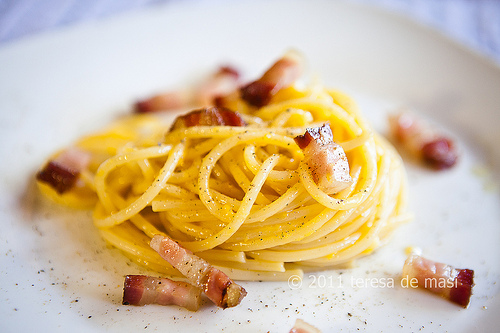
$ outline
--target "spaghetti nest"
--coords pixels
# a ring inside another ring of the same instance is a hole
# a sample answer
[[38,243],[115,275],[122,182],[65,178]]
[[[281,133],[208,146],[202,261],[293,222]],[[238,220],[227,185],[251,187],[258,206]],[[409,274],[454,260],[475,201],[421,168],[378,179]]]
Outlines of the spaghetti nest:
[[[155,234],[167,235],[183,246],[221,269],[234,279],[249,280],[283,280],[292,275],[301,274],[304,268],[333,267],[346,264],[359,257],[370,253],[386,240],[393,229],[406,219],[406,177],[401,158],[386,140],[372,130],[358,112],[354,102],[342,93],[321,88],[299,89],[290,87],[281,90],[264,107],[253,107],[238,98],[231,101],[231,108],[240,114],[248,126],[195,126],[168,129],[173,117],[162,113],[136,114],[119,121],[103,132],[81,139],[74,146],[91,154],[91,161],[79,177],[79,185],[62,194],[56,193],[51,187],[39,181],[43,191],[68,205],[94,207],[94,223],[105,240],[125,253],[130,259],[155,271],[170,275],[179,274],[148,245]],[[293,139],[308,128],[320,126],[328,121],[331,126],[334,141],[344,149],[353,182],[339,193],[327,194],[317,186],[304,161],[304,153]]]

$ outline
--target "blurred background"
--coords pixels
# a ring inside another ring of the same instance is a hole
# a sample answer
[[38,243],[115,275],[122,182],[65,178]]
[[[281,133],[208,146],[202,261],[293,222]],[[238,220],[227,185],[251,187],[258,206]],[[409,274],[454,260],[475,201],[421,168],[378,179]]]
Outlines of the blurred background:
[[[408,18],[420,24],[431,28],[463,45],[500,66],[500,0],[344,0],[344,1],[360,3],[380,8]],[[194,7],[198,2],[214,0],[0,0],[0,48],[17,40],[24,39],[62,27],[94,20],[100,20],[127,12],[136,11],[146,7],[161,5],[178,1],[191,2]]]

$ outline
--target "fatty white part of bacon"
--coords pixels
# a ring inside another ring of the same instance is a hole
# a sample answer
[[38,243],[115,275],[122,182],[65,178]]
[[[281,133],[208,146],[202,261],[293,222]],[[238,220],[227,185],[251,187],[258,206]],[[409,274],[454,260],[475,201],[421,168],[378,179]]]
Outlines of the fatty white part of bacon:
[[326,145],[320,145],[316,142],[313,142],[304,149],[305,160],[318,186],[326,193],[336,193],[346,188],[352,183],[352,179],[349,173],[349,166],[346,155],[341,146],[333,142]]
[[63,151],[62,153],[55,157],[54,162],[73,172],[78,173],[87,168],[87,167],[90,162],[91,158],[91,154],[79,148],[75,147],[70,147]]
[[166,278],[160,278],[142,275],[127,275],[124,283],[123,304],[128,305],[136,305],[140,306],[148,304],[171,305],[177,305],[185,308],[191,311],[197,311],[201,302],[201,289],[182,281],[176,281]]
[[304,153],[304,160],[314,180],[321,190],[329,194],[339,192],[352,184],[352,178],[350,175],[350,167],[345,153],[342,147],[333,141],[333,134],[329,124],[325,123],[322,127],[307,128],[305,134],[295,138],[295,140]]
[[315,327],[310,324],[299,318],[298,318],[289,333],[321,333],[321,331]]

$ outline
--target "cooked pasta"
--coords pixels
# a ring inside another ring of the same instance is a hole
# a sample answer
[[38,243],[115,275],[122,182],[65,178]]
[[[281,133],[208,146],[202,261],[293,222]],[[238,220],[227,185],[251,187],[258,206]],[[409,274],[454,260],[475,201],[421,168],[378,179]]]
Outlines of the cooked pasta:
[[[177,113],[159,112],[131,115],[119,120],[105,130],[78,140],[73,147],[89,156],[89,162],[80,171],[75,185],[66,191],[56,191],[48,182],[38,181],[43,193],[68,206],[93,209],[94,224],[108,243],[124,252],[130,260],[160,273],[174,276],[179,274],[148,245],[155,234],[167,235],[183,246],[221,269],[233,279],[250,280],[285,280],[292,275],[301,275],[304,269],[339,267],[370,253],[386,241],[393,230],[409,217],[406,212],[406,175],[401,159],[393,147],[370,127],[359,112],[353,100],[339,91],[319,87],[299,88],[293,85],[279,89],[266,105],[255,107],[238,96],[226,99],[225,106],[239,113],[247,126],[170,126]],[[335,193],[326,193],[316,182],[305,161],[304,152],[293,139],[308,129],[330,123],[334,141],[345,151],[352,180],[347,187]]]

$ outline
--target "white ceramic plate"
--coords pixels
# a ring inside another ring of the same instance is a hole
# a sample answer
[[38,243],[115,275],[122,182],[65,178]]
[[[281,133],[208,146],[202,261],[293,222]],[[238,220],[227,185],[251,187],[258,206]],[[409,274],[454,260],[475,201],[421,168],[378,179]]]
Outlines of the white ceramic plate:
[[[288,332],[296,318],[301,318],[325,331],[493,331],[499,325],[500,237],[500,207],[496,178],[499,168],[500,69],[434,33],[401,19],[367,7],[330,1],[187,1],[52,33],[4,46],[0,50],[0,122],[1,146],[0,221],[0,331],[139,331],[162,330],[185,332],[190,331]],[[431,118],[453,134],[462,150],[461,162],[451,171],[436,173],[408,164],[412,210],[417,218],[399,229],[392,242],[371,256],[359,261],[354,269],[307,274],[300,289],[291,289],[287,283],[242,283],[249,293],[240,306],[222,311],[207,304],[196,314],[174,307],[147,306],[135,307],[121,305],[123,275],[140,272],[115,250],[106,247],[93,228],[89,213],[71,211],[51,204],[40,197],[33,186],[33,175],[48,155],[80,136],[105,125],[120,113],[126,112],[133,101],[155,92],[188,84],[204,73],[227,61],[241,67],[248,78],[254,78],[290,46],[303,51],[309,61],[311,72],[317,73],[327,85],[341,88],[355,96],[364,112],[379,130],[385,130],[385,113],[395,106],[406,105]],[[460,267],[475,269],[476,285],[469,309],[465,310],[431,294],[400,287],[399,277],[407,246],[419,246],[427,257]],[[392,278],[395,285],[383,285]]]

